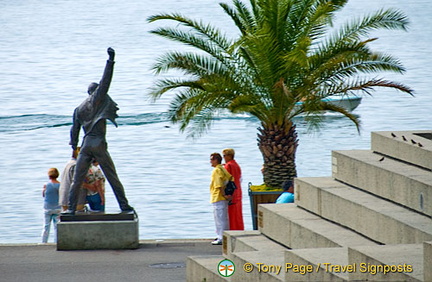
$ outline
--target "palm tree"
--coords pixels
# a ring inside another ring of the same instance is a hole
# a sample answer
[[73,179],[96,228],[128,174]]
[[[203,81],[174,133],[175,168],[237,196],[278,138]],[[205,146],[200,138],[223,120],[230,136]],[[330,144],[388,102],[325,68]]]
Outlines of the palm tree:
[[171,121],[180,124],[180,131],[187,131],[190,137],[198,136],[210,128],[213,118],[227,109],[232,113],[247,113],[258,118],[261,123],[257,141],[264,160],[264,181],[267,186],[280,187],[283,181],[297,176],[295,161],[298,138],[293,118],[300,115],[315,129],[323,125],[323,111],[331,111],[343,114],[359,128],[360,122],[358,117],[340,107],[325,102],[321,99],[333,95],[345,95],[354,93],[369,94],[378,87],[393,88],[412,95],[413,90],[403,84],[370,76],[383,71],[401,73],[405,71],[401,63],[390,55],[372,51],[368,45],[377,38],[368,38],[369,32],[381,29],[406,29],[408,21],[403,13],[394,9],[381,10],[345,24],[337,29],[332,25],[336,15],[348,1],[344,0],[249,0],[248,4],[238,0],[233,0],[232,6],[221,3],[221,7],[239,30],[238,38],[229,38],[223,32],[209,24],[194,20],[177,13],[155,15],[148,18],[149,22],[171,20],[177,25],[155,28],[152,33],[186,45],[197,51],[167,52],[158,59],[153,68],[156,74],[174,70],[181,70],[185,76],[175,79],[159,79],[151,90],[150,96],[156,100],[166,93],[174,91],[175,97],[170,104],[169,115]]

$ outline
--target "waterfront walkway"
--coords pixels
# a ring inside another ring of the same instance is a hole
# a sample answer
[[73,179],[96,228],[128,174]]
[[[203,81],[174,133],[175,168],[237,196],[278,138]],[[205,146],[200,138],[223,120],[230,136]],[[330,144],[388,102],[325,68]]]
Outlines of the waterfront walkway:
[[38,282],[59,281],[65,282],[70,281],[101,281],[105,282],[116,281],[186,281],[186,260],[188,256],[205,255],[219,255],[223,252],[221,246],[211,246],[211,239],[188,239],[186,240],[148,240],[140,241],[140,247],[135,250],[91,250],[69,251],[56,251],[56,244],[14,244],[0,245],[0,281]]

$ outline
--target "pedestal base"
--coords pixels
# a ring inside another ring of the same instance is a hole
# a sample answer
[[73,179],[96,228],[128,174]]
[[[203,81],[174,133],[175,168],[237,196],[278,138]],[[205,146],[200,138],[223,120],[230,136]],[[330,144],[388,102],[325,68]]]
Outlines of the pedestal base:
[[138,216],[133,212],[128,214],[80,214],[72,216],[68,215],[60,215],[60,221],[57,226],[57,250],[80,250],[103,249],[135,249],[139,247],[139,239]]

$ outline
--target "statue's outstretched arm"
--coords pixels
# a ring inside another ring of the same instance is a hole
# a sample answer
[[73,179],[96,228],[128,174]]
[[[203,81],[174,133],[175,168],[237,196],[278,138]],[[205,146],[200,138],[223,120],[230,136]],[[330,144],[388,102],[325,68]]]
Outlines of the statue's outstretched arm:
[[113,74],[114,64],[115,51],[110,46],[107,50],[108,56],[109,54],[109,58],[107,61],[103,75],[98,88],[94,94],[93,101],[97,104],[103,100],[106,96],[108,92],[112,78]]

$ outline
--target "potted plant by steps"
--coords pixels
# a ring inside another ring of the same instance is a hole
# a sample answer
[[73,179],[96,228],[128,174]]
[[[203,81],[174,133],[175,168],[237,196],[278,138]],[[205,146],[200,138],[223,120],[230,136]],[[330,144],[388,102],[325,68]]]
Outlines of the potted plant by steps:
[[276,200],[280,195],[284,191],[280,188],[274,188],[270,187],[265,184],[259,185],[253,185],[249,181],[248,187],[248,191],[250,199],[252,221],[254,230],[257,230],[259,221],[258,220],[259,216],[258,211],[258,205],[260,204],[275,203]]

